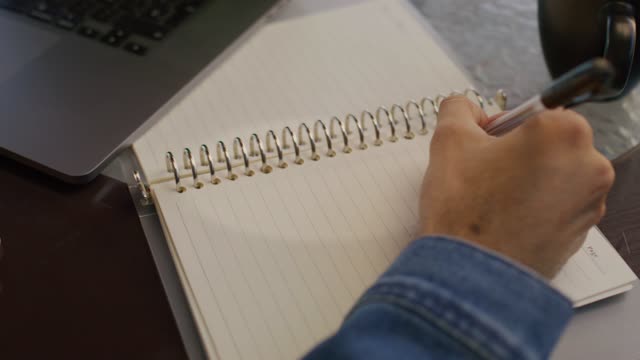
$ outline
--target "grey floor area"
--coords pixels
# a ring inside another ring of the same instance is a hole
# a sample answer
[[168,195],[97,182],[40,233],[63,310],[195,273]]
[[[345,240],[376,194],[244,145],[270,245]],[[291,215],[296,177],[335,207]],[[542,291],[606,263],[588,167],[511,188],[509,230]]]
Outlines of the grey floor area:
[[[455,54],[456,58],[472,76],[475,84],[485,94],[491,94],[501,87],[508,92],[511,107],[533,95],[550,81],[542,53],[538,32],[536,0],[411,0],[421,11]],[[585,115],[594,129],[596,147],[609,158],[614,158],[640,142],[640,89],[636,89],[631,95],[620,101],[602,104],[590,104],[579,107],[578,111]]]

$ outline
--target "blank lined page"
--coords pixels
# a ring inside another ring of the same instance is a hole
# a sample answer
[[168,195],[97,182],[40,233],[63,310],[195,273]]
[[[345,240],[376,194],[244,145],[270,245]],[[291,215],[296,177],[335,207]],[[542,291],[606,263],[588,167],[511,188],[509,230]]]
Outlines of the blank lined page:
[[[191,187],[184,193],[178,194],[170,183],[154,185],[154,193],[181,271],[192,294],[190,301],[204,337],[209,336],[210,351],[225,359],[288,359],[301,356],[314,345],[335,331],[356,300],[389,265],[415,236],[418,217],[417,203],[422,177],[427,165],[429,136],[419,136],[413,140],[404,140],[346,154],[340,153],[334,158],[323,157],[315,163],[307,157],[303,165],[291,165],[286,169],[277,169],[271,174],[259,174],[198,189]],[[623,290],[635,277],[597,230],[593,229],[584,245],[552,283],[579,305],[590,302],[600,293]]]
[[372,1],[345,8],[267,25],[251,38],[224,63],[201,82],[157,124],[134,144],[134,149],[148,179],[152,180],[168,176],[164,162],[164,154],[169,150],[179,157],[185,147],[196,150],[204,143],[213,148],[219,139],[229,145],[236,135],[247,140],[252,133],[256,133],[262,138],[268,129],[273,129],[278,135],[285,125],[296,126],[302,122],[311,123],[318,118],[328,120],[333,114],[342,118],[349,112],[366,109],[375,110],[378,106],[436,95],[468,87],[470,83],[434,41],[423,24],[411,12],[413,8],[402,1]]

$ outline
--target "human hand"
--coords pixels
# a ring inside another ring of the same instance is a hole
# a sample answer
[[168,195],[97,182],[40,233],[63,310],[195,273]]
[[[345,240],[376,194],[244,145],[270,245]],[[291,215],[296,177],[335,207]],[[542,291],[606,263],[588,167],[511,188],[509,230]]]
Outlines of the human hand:
[[455,96],[446,99],[441,103],[437,126],[431,143],[430,160],[423,182],[420,203],[420,235],[447,235],[457,237],[502,254],[534,270],[547,278],[552,278],[581,245],[588,230],[601,219],[605,211],[605,199],[615,177],[611,163],[594,148],[592,131],[585,119],[575,112],[567,110],[544,111],[503,137],[494,137],[485,133],[482,127],[491,121],[481,109],[465,97]]

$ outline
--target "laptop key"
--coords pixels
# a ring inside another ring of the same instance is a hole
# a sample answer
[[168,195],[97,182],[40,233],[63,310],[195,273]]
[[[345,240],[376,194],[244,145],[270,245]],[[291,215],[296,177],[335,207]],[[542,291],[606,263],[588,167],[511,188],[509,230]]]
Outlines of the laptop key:
[[165,5],[158,5],[160,6],[155,6],[153,7],[147,12],[146,17],[155,21],[158,21],[168,15],[170,11],[169,7]]
[[32,17],[39,20],[47,22],[51,22],[53,19],[53,15],[44,11],[36,10],[30,10],[32,11],[28,14]]
[[124,39],[129,36],[129,32],[126,31],[126,30],[118,28],[114,28],[110,33],[119,38],[120,39]]
[[74,29],[78,24],[77,22],[73,22],[65,19],[63,18],[61,18],[56,21],[56,24],[60,27],[65,29],[70,30]]
[[91,38],[95,38],[99,36],[100,34],[101,33],[97,30],[91,27],[87,26],[81,26],[78,31],[78,33],[86,37]]
[[107,23],[109,22],[119,15],[120,11],[116,8],[110,6],[107,6],[100,8],[92,14],[93,19],[98,20],[96,21]]
[[58,19],[56,20],[56,24],[61,27],[69,30],[75,28],[81,21],[82,15],[72,12],[68,9],[63,9],[58,14]]
[[148,49],[144,46],[140,44],[134,42],[130,42],[126,44],[125,43],[124,49],[134,54],[139,55],[141,56],[146,54],[147,50]]
[[190,11],[188,6],[179,6],[165,21],[165,23],[170,26],[177,26],[181,23],[189,16],[193,13]]
[[118,38],[112,35],[108,34],[102,37],[102,41],[107,44],[114,46],[118,46],[121,42]]
[[103,35],[102,40],[103,42],[112,46],[118,46],[128,37],[129,33],[121,29],[113,29],[104,36]]
[[138,19],[127,18],[118,23],[119,26],[132,32],[155,40],[161,40],[167,35],[168,29],[162,25]]

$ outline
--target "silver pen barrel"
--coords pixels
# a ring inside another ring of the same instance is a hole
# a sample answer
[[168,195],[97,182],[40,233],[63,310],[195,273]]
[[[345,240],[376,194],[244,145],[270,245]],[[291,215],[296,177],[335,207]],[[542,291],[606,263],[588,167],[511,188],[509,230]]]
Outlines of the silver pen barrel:
[[540,95],[537,95],[503,115],[499,117],[486,127],[485,130],[489,135],[499,136],[508,132],[518,126],[528,118],[538,113],[547,109],[543,103],[542,103]]

